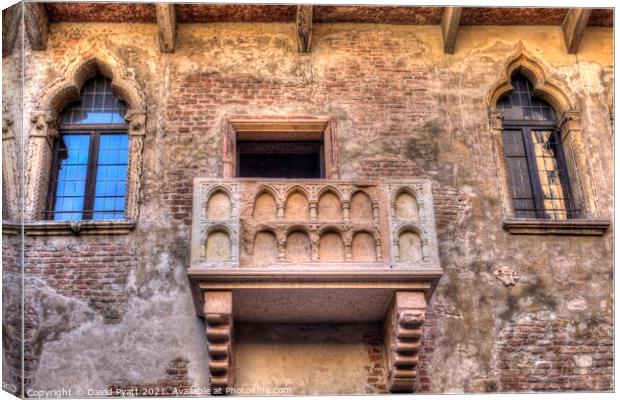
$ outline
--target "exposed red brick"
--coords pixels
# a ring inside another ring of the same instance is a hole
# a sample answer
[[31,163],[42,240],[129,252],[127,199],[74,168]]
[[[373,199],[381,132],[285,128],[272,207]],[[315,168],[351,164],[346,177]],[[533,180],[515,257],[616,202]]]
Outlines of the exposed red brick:
[[463,9],[460,22],[464,25],[561,25],[567,10],[566,8],[552,8],[530,7],[517,8],[501,7],[486,8],[484,7],[467,7]]
[[135,258],[125,244],[97,240],[97,238],[90,238],[79,243],[67,244],[63,246],[51,246],[43,240],[30,238],[25,241],[24,272],[29,275],[39,277],[61,294],[87,301],[93,307],[102,313],[107,322],[118,322],[122,317],[127,299],[125,288],[127,277]]
[[[500,391],[608,391],[613,389],[613,328],[609,320],[591,321],[591,326],[582,331],[576,326],[579,322],[564,320],[551,320],[535,315],[527,322],[513,322],[502,330],[497,340],[498,360],[495,367],[499,375]],[[587,360],[586,364],[578,365],[577,358],[585,355]]]
[[291,22],[295,21],[296,15],[296,6],[292,5],[251,5],[229,4],[176,4],[177,17],[179,22],[197,23],[206,22]]
[[168,365],[166,371],[166,376],[155,383],[136,384],[125,381],[121,381],[110,384],[108,389],[110,390],[113,396],[123,397],[132,396],[175,396],[180,397],[184,395],[183,391],[191,388],[191,384],[188,375],[188,360],[180,357],[171,361]]
[[115,22],[156,23],[156,14],[154,5],[145,3],[46,3],[46,8],[50,22]]
[[314,22],[345,22],[399,24],[430,25],[439,24],[441,20],[443,9],[442,7],[405,7],[383,6],[315,6],[314,13]]

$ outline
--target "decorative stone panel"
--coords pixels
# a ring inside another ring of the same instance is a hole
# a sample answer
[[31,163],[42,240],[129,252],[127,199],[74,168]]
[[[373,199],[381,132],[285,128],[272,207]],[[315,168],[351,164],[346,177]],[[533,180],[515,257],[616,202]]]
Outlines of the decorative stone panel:
[[300,268],[374,268],[439,270],[430,181],[414,181],[385,183],[371,182],[351,182],[316,180],[290,181],[283,180],[259,181],[245,179],[233,180],[216,180],[197,177],[195,181],[192,238],[192,269],[235,267],[247,269]]
[[432,202],[431,186],[430,181],[413,181],[388,184],[390,199],[390,214],[392,258],[395,265],[404,264],[413,268],[432,268],[439,264],[435,225]]
[[239,261],[239,215],[238,211],[239,193],[239,185],[235,183],[220,183],[198,178],[194,182],[194,222],[192,226],[192,263],[196,264],[219,267],[226,266],[237,266]]

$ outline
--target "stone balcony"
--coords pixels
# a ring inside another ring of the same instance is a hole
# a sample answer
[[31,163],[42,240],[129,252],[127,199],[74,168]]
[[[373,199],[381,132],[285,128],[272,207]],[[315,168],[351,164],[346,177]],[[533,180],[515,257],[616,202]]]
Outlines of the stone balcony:
[[[212,386],[229,387],[232,381],[230,371],[233,322],[270,323],[339,323],[384,321],[386,350],[390,367],[389,388],[393,391],[411,391],[415,382],[416,353],[427,303],[442,272],[439,262],[430,181],[420,180],[378,182],[354,182],[319,180],[273,180],[196,178],[194,182],[190,277],[198,313],[206,319],[209,351],[215,363],[211,371]],[[227,351],[220,343],[230,343]]]

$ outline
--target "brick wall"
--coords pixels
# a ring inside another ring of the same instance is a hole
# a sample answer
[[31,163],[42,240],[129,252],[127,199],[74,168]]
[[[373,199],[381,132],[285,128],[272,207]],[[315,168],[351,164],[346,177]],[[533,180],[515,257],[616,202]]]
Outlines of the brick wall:
[[125,288],[128,274],[135,260],[130,249],[124,243],[116,243],[108,238],[87,238],[83,237],[78,241],[69,240],[60,245],[50,245],[47,241],[39,239],[28,239],[25,244],[25,251],[24,264],[26,274],[43,279],[50,286],[63,295],[80,299],[86,301],[103,315],[106,321],[111,323],[118,322],[122,317],[127,299]]
[[108,389],[112,396],[126,397],[143,396],[167,396],[186,397],[190,395],[189,391],[191,386],[188,376],[188,361],[180,357],[171,361],[166,368],[166,376],[154,383],[131,383],[126,381],[122,381],[111,384]]
[[417,368],[417,375],[418,379],[417,383],[416,392],[421,393],[430,393],[432,390],[431,380],[433,369],[433,356],[436,343],[441,333],[437,323],[438,314],[429,310],[426,314],[426,318],[423,327],[423,333],[420,345],[420,351],[418,352],[419,362]]
[[[239,114],[283,116],[302,113],[312,115],[346,115],[346,125],[350,124],[350,128],[337,128],[338,142],[344,156],[341,162],[361,162],[360,179],[375,176],[422,176],[424,169],[403,158],[400,162],[380,161],[346,160],[346,140],[368,140],[383,138],[388,141],[399,140],[419,130],[437,106],[428,86],[430,71],[425,64],[407,65],[401,60],[403,42],[391,38],[383,32],[368,31],[359,34],[364,38],[347,35],[324,38],[321,51],[338,53],[349,61],[337,67],[329,67],[318,76],[310,79],[298,71],[268,78],[257,75],[226,75],[214,72],[205,72],[173,76],[166,99],[166,159],[164,201],[175,220],[190,224],[191,206],[191,180],[196,176],[219,176],[221,172],[223,121],[227,114]],[[424,142],[418,147],[427,149],[429,159],[436,159],[436,145]],[[376,148],[375,154],[382,154],[383,145]],[[255,45],[249,37],[245,46]]]
[[497,369],[499,377],[501,391],[606,391],[613,390],[613,327],[609,321],[601,320],[576,319],[574,320],[552,319],[545,313],[531,315],[527,320],[511,323],[499,333],[496,345],[498,353]]
[[18,235],[3,235],[2,240],[2,269],[3,273],[21,273],[21,262],[20,258],[21,250],[21,237]]
[[378,331],[365,333],[363,339],[366,344],[369,358],[369,364],[365,368],[367,375],[367,382],[366,393],[371,394],[384,394],[388,393],[387,388],[387,374],[385,360],[386,355],[385,354],[383,340],[380,330],[376,330]]

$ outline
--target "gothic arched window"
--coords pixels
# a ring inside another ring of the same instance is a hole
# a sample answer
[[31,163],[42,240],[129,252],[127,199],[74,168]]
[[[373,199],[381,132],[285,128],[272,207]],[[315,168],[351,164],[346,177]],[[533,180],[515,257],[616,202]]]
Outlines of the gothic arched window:
[[85,82],[81,92],[80,100],[66,107],[58,118],[59,135],[54,146],[53,166],[48,204],[49,219],[58,220],[82,220],[123,219],[125,215],[125,201],[129,143],[125,119],[126,105],[113,94],[110,80],[99,75]]
[[517,72],[512,77],[513,91],[497,101],[497,108],[504,110],[503,129],[503,144],[515,216],[520,218],[565,219],[578,217],[578,211],[574,208],[568,180],[568,175],[555,112],[547,102],[535,96],[532,84],[523,74]]

